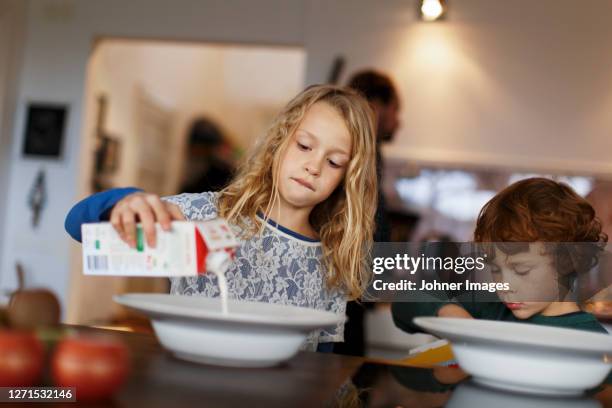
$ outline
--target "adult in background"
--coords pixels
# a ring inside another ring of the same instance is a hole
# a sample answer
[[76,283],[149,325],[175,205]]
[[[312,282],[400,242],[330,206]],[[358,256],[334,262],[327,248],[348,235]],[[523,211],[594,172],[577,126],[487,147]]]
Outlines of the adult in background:
[[202,117],[194,120],[190,129],[187,152],[186,180],[179,191],[189,193],[198,193],[206,191],[218,191],[225,187],[232,179],[235,169],[232,159],[233,149],[218,125],[208,118]]
[[[400,125],[399,116],[400,102],[397,90],[391,78],[386,74],[373,70],[368,69],[356,73],[349,79],[347,86],[361,93],[368,101],[375,113],[377,124],[377,144],[376,149],[378,185],[379,185],[378,204],[375,220],[376,226],[374,237],[374,242],[388,242],[390,238],[391,227],[387,216],[385,199],[382,191],[383,163],[381,152],[381,145],[392,141],[396,131]],[[365,352],[365,309],[373,304],[363,304],[353,301],[347,303],[347,314],[348,320],[345,326],[344,343],[335,343],[334,352],[341,354],[363,356]]]

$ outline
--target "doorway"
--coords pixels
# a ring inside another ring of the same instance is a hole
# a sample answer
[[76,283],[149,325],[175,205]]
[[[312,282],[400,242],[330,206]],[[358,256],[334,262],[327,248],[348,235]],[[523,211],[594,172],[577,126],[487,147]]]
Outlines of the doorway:
[[[193,179],[200,163],[188,160],[193,140],[194,123],[201,119],[213,123],[229,148],[229,158],[235,162],[267,128],[276,113],[303,88],[306,57],[303,47],[271,46],[156,41],[108,38],[98,41],[90,57],[86,82],[84,131],[81,155],[81,176],[79,187],[83,198],[96,191],[116,187],[135,186],[162,195],[176,194]],[[122,319],[126,312],[113,304],[112,295],[129,292],[168,292],[168,279],[83,276],[80,249],[73,254],[67,322],[79,324],[104,324]]]

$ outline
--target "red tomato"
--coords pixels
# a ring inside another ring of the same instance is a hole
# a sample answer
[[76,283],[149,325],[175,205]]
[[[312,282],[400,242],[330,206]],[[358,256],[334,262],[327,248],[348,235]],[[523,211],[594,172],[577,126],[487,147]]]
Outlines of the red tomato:
[[104,338],[76,337],[62,340],[57,346],[52,361],[52,373],[56,385],[62,387],[76,387],[76,400],[96,400],[109,397],[122,385],[128,375],[129,367],[128,349],[120,341]]
[[44,350],[42,344],[33,333],[13,330],[0,330],[0,387],[25,387],[35,385],[40,378],[43,369],[44,361]]

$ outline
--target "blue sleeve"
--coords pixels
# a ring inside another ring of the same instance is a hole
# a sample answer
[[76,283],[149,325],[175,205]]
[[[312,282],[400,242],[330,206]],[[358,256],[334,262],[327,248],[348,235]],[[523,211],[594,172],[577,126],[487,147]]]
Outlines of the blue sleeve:
[[137,188],[129,187],[127,188],[117,188],[98,193],[90,196],[77,203],[69,212],[65,221],[65,228],[69,235],[74,239],[81,242],[81,225],[85,223],[91,223],[107,221],[111,210],[117,202],[126,196],[135,192],[143,191]]

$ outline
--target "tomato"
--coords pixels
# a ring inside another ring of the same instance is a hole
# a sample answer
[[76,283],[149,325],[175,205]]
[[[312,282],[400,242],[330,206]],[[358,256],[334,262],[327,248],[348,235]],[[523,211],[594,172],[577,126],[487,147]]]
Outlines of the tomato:
[[35,385],[40,378],[43,370],[44,362],[44,349],[42,344],[33,333],[29,332],[12,330],[0,330],[0,387],[25,387]]
[[124,382],[127,377],[129,369],[129,358],[128,351],[125,345],[119,341],[108,338],[80,337],[63,339],[57,346],[52,359],[52,374],[56,385],[62,387],[75,387],[77,401],[84,400],[96,400],[110,397]]

